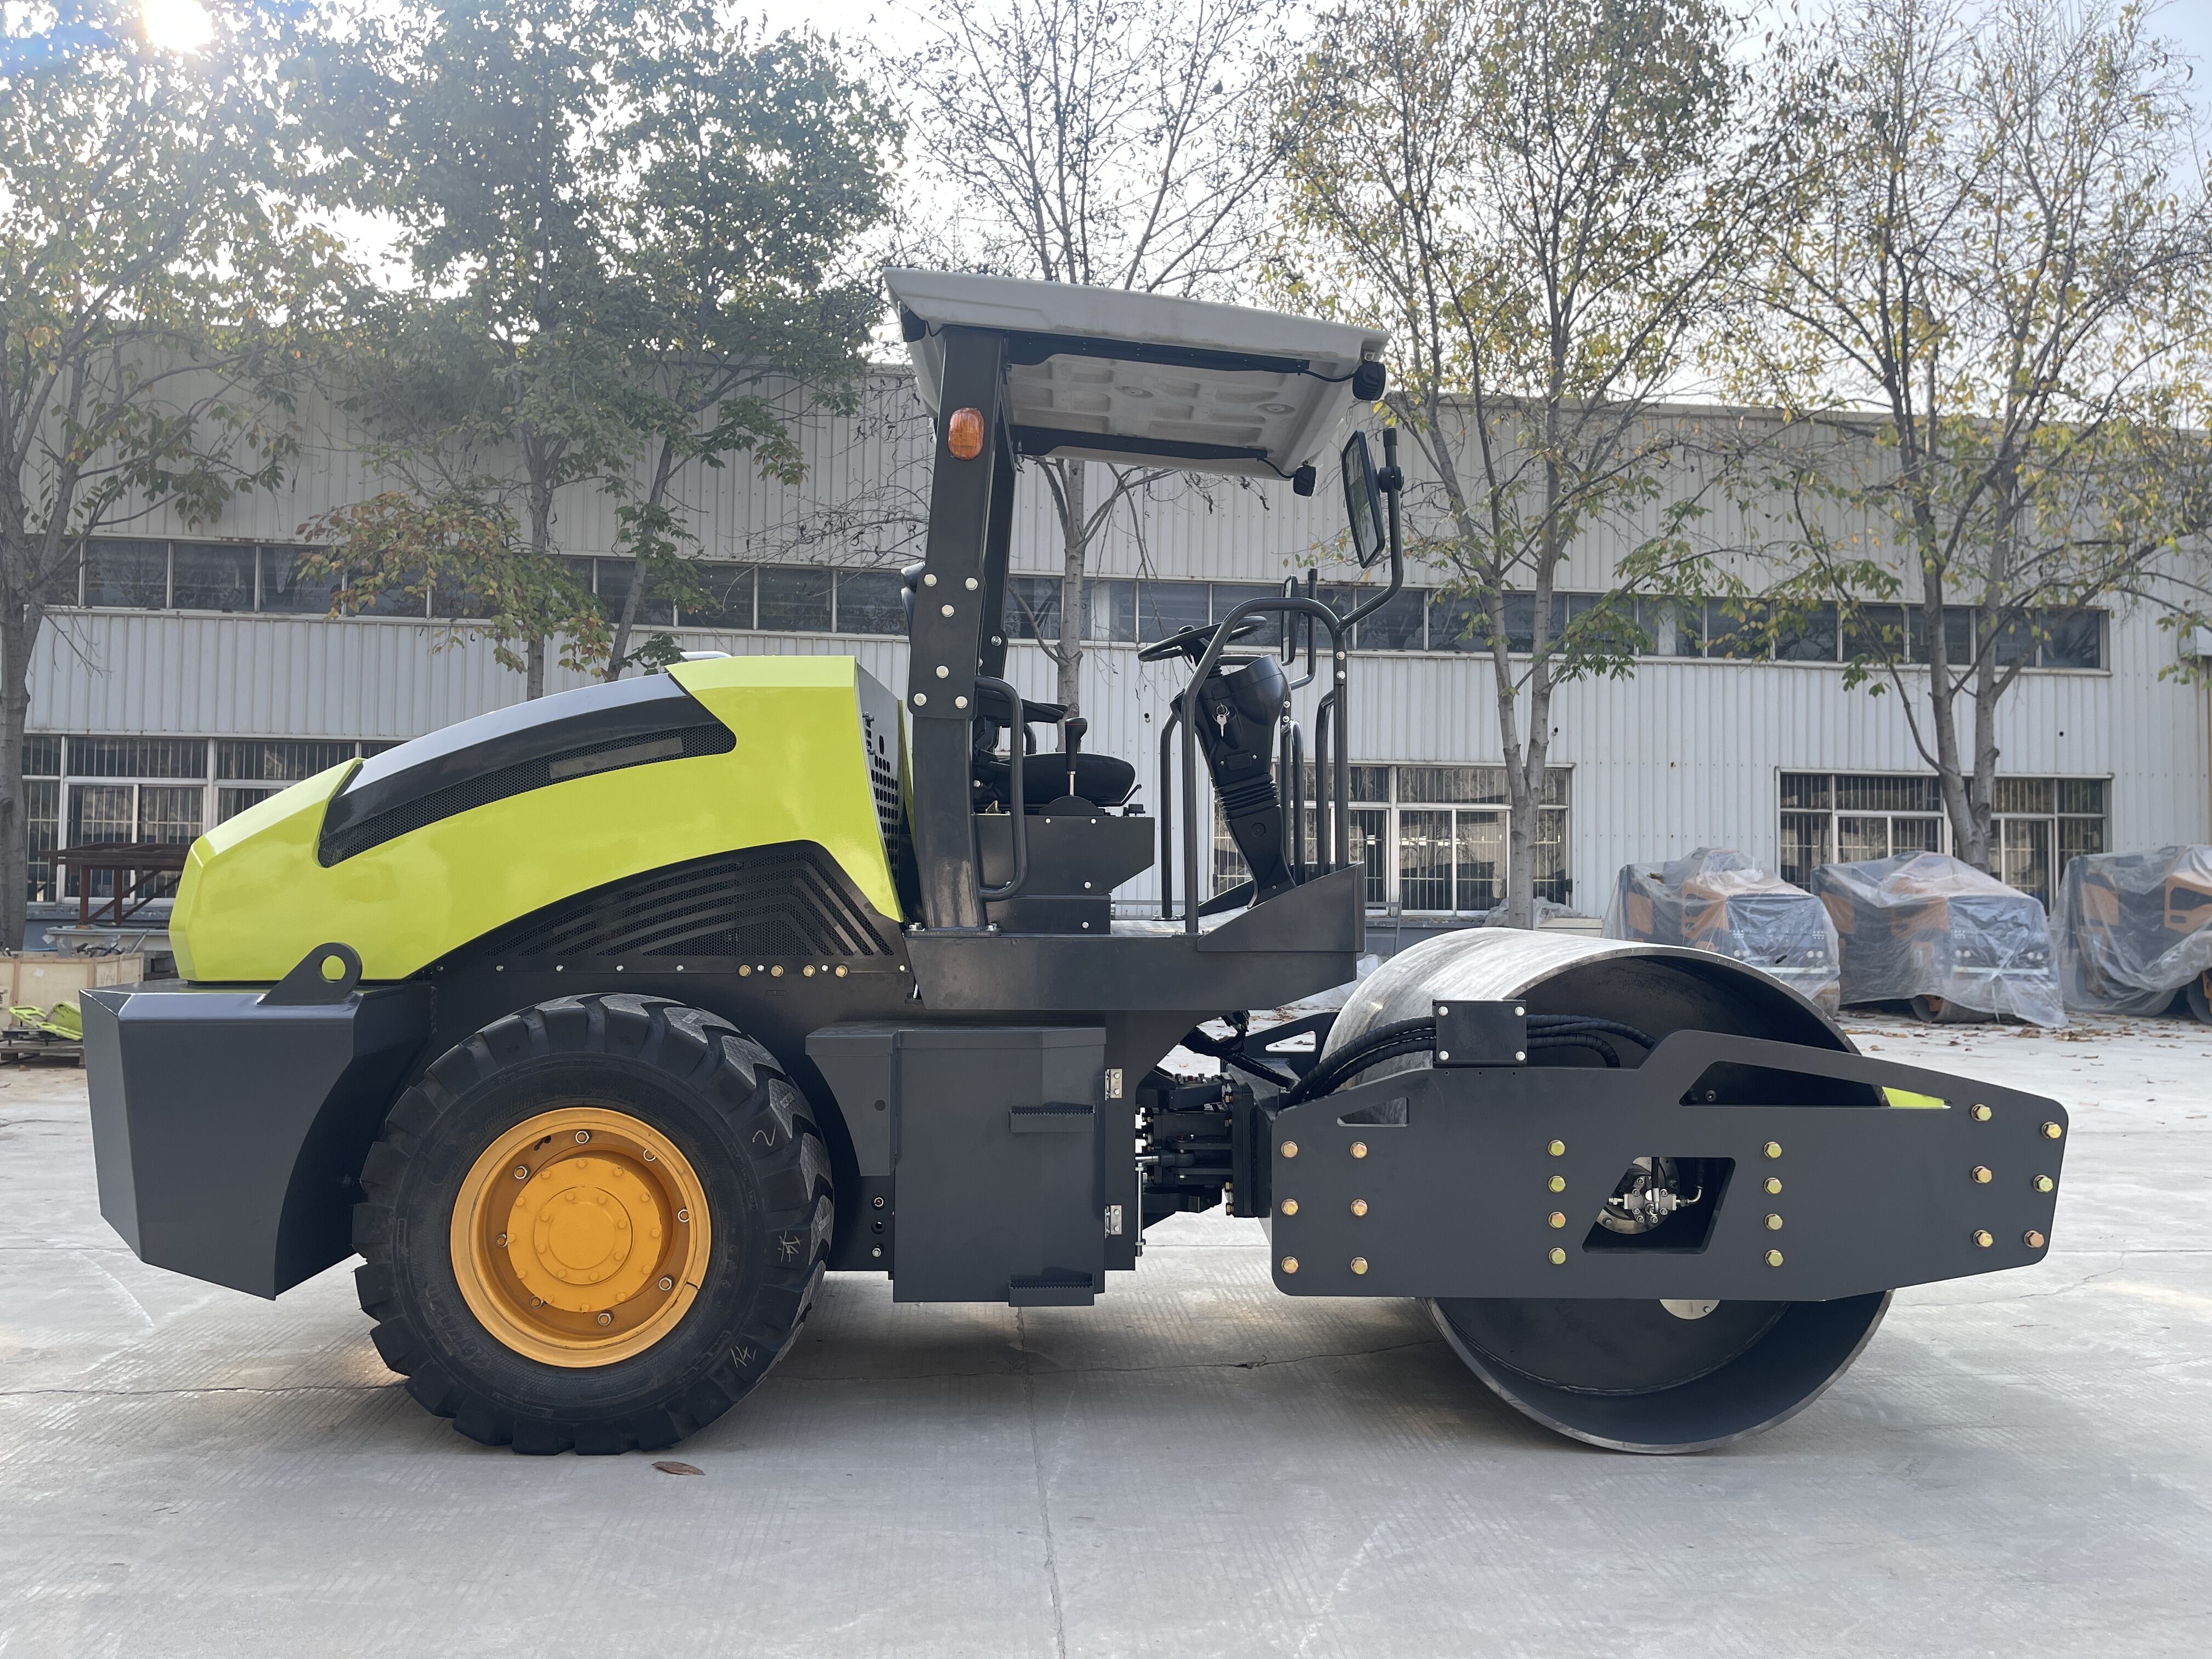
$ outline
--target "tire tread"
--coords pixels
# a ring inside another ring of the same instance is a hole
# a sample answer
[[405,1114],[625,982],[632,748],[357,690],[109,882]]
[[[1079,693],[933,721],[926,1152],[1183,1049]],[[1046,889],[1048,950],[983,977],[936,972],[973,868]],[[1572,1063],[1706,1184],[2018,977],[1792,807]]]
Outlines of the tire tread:
[[[364,1262],[356,1272],[356,1291],[380,1355],[421,1405],[473,1439],[527,1454],[608,1453],[669,1447],[732,1408],[793,1343],[823,1279],[836,1212],[830,1158],[806,1101],[769,1051],[721,1016],[665,999],[613,992],[559,998],[499,1018],[443,1053],[393,1104],[362,1168],[361,1200],[353,1209],[353,1241]],[[403,1182],[439,1122],[472,1090],[511,1067],[565,1054],[603,1054],[645,1065],[690,1087],[712,1105],[750,1164],[764,1206],[760,1220],[765,1237],[804,1240],[796,1252],[761,1251],[762,1280],[745,1328],[726,1334],[720,1358],[663,1397],[617,1418],[538,1416],[510,1409],[472,1388],[438,1360],[409,1312],[397,1252]]]

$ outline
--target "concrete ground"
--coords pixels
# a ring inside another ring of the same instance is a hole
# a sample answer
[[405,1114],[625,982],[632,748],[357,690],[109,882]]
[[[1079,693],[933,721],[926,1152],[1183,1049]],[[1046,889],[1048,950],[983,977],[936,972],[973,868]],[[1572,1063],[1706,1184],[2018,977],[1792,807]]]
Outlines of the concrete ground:
[[793,1355],[748,1402],[678,1451],[703,1479],[657,1473],[653,1457],[527,1459],[474,1445],[417,1409],[377,1362],[343,1267],[270,1304],[144,1268],[98,1218],[80,1073],[24,1068],[0,1073],[0,1656],[613,1655],[1536,1655],[1678,1656],[2182,1654],[2212,1641],[2212,1279],[2204,1210],[2212,1152],[2212,1031],[2160,1021],[2087,1021],[2069,1036],[1852,1022],[1868,1048],[2058,1095],[2075,1122],[2053,1255],[2040,1268],[1905,1292],[1859,1364],[1813,1408],[1768,1436],[1723,1452],[1665,1460],[1609,1455],[1553,1438],[1492,1401],[1409,1304],[1287,1300],[1268,1286],[1256,1224],[1185,1217],[1154,1231],[1143,1267],[1090,1310],[893,1306],[880,1281],[834,1279]]

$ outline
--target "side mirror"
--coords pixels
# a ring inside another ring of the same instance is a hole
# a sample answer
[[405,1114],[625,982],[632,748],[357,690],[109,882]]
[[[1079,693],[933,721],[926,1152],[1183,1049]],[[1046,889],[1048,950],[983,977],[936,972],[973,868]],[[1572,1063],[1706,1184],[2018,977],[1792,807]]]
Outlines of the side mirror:
[[1381,487],[1364,431],[1354,431],[1341,452],[1342,477],[1352,544],[1358,563],[1363,569],[1372,568],[1387,549]]

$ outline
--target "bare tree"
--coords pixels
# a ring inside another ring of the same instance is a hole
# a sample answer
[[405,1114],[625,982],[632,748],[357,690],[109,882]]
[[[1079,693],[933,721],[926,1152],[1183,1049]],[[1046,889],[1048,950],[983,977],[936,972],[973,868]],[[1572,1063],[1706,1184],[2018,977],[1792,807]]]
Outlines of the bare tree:
[[[1185,296],[1231,293],[1255,254],[1263,192],[1279,168],[1279,151],[1251,140],[1249,118],[1263,47],[1274,38],[1284,0],[929,0],[921,46],[884,62],[888,80],[903,88],[923,194],[912,213],[934,228],[915,237],[929,257],[996,273]],[[1085,619],[1085,577],[1089,553],[1125,501],[1165,475],[1160,469],[1109,466],[1105,489],[1093,496],[1088,462],[1053,458],[1040,463],[1063,544],[1058,641],[1046,642],[1057,666],[1057,697],[1073,709],[1079,701]]]
[[[1636,595],[1688,586],[1700,562],[1690,535],[1711,481],[1708,467],[1686,472],[1692,430],[1656,406],[1686,390],[1697,346],[1790,173],[1785,131],[1753,115],[1753,87],[1733,55],[1739,34],[1723,7],[1701,0],[1388,0],[1343,6],[1320,20],[1315,49],[1290,70],[1279,92],[1288,131],[1306,134],[1291,159],[1290,246],[1275,275],[1285,299],[1311,309],[1348,313],[1391,326],[1393,386],[1386,398],[1413,443],[1412,526],[1416,551],[1454,571],[1468,643],[1489,655],[1511,809],[1504,920],[1520,927],[1534,920],[1534,842],[1559,686],[1583,676],[1626,674],[1647,638]],[[1573,615],[1556,586],[1576,541],[1602,527],[1626,544],[1602,604]]]
[[[2212,456],[2204,441],[2212,209],[2192,154],[2185,74],[2135,7],[2101,0],[2005,0],[1970,9],[1958,0],[1860,0],[1833,20],[1802,85],[1812,135],[1808,197],[1772,245],[1759,301],[1771,322],[1735,336],[1744,389],[1782,405],[1796,426],[1773,477],[1792,504],[1782,582],[1767,597],[1773,618],[1816,605],[1839,610],[1853,679],[1896,692],[1921,755],[1936,774],[1960,857],[1990,868],[2002,702],[2022,673],[2099,604],[2148,601],[2176,614],[2203,606],[2206,564],[2199,538],[2212,521]],[[1873,526],[1866,540],[1835,526]]]

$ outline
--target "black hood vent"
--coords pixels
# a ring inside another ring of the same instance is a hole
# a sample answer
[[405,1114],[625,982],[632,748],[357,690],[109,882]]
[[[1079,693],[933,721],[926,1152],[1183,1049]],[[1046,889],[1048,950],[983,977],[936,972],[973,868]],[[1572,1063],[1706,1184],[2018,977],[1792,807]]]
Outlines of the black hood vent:
[[422,827],[499,800],[596,773],[664,761],[732,752],[736,735],[666,674],[651,676],[557,695],[459,723],[371,758],[354,773],[327,807],[317,850],[321,865],[332,866]]

